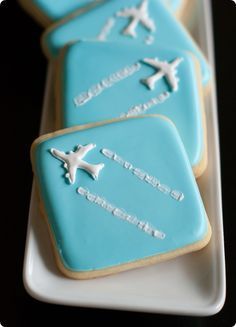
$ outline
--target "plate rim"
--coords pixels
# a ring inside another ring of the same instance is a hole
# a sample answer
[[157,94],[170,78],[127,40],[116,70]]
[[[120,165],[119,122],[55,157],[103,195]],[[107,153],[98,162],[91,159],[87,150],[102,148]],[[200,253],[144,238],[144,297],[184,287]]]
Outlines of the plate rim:
[[[213,129],[213,138],[215,145],[215,152],[216,182],[217,188],[215,196],[218,216],[216,223],[220,231],[219,236],[220,250],[218,256],[220,271],[217,292],[212,300],[207,306],[195,308],[187,311],[180,307],[161,309],[154,306],[148,308],[142,305],[133,305],[109,303],[105,301],[90,301],[82,299],[76,299],[76,303],[71,300],[65,299],[54,298],[48,294],[43,294],[34,284],[30,274],[29,264],[30,256],[30,245],[33,239],[32,222],[32,217],[31,212],[34,205],[35,189],[35,181],[33,181],[30,203],[25,250],[23,270],[23,283],[25,288],[29,295],[36,299],[47,303],[64,305],[106,309],[154,313],[174,314],[192,316],[209,316],[218,313],[222,308],[225,302],[226,294],[226,279],[225,266],[224,243],[223,215],[222,210],[221,168],[220,161],[220,151],[219,132],[217,112],[217,96],[216,91],[215,68],[213,34],[212,11],[210,1],[200,0],[204,11],[203,20],[204,24],[199,24],[200,34],[205,36],[205,40],[203,40],[212,68],[213,78],[211,88],[211,96],[213,115],[213,119],[212,123]],[[43,131],[42,128],[45,120],[48,97],[50,89],[50,77],[53,71],[52,63],[49,63],[48,69],[43,108],[43,114],[41,120],[40,135]]]

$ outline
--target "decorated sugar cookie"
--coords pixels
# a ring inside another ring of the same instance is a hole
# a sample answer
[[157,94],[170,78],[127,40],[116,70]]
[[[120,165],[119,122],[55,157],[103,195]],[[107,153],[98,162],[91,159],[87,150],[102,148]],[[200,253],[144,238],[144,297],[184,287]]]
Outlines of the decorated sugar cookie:
[[139,43],[149,46],[154,44],[182,49],[194,53],[200,63],[201,67],[202,77],[204,85],[208,84],[210,77],[210,73],[208,65],[203,55],[193,40],[185,29],[168,10],[161,0],[110,0],[92,10],[87,12],[82,15],[72,17],[68,20],[50,27],[43,36],[42,43],[46,54],[50,57],[57,57],[60,49],[70,42],[82,39],[90,39],[102,41],[118,41],[132,44]]
[[49,26],[53,22],[62,19],[62,18],[71,14],[77,10],[79,14],[85,10],[89,9],[103,1],[104,0],[19,0],[20,4],[38,21],[44,26]]
[[166,49],[153,45],[148,47],[144,45],[103,42],[78,42],[64,50],[59,62],[56,88],[58,128],[62,128],[92,123],[114,118],[135,116],[143,114],[161,114],[166,116],[174,122],[179,132],[185,146],[196,176],[200,176],[206,167],[207,160],[203,103],[200,84],[200,77],[198,64],[194,57],[189,54],[177,49]]
[[[157,116],[153,117],[132,118],[92,127],[76,127],[44,136],[35,141],[32,148],[32,161],[40,196],[42,208],[49,227],[59,269],[68,277],[83,279],[97,277],[151,264],[201,249],[209,242],[211,231],[201,198],[183,145],[176,129],[172,123],[163,118]],[[68,173],[74,176],[68,181]],[[76,173],[71,173],[71,169]]]

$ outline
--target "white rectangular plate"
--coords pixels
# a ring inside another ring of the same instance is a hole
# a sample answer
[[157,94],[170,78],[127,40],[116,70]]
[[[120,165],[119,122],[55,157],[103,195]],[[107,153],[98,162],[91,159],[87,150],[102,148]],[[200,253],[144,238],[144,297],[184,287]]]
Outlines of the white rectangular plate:
[[[214,314],[222,308],[225,298],[225,269],[221,196],[219,148],[215,81],[213,77],[212,89],[206,100],[206,110],[208,130],[209,158],[209,166],[203,177],[198,181],[201,192],[213,230],[213,235],[210,243],[204,250],[163,263],[152,266],[123,273],[108,277],[85,281],[77,281],[64,278],[57,270],[53,256],[47,228],[40,214],[36,198],[35,187],[33,186],[29,216],[29,222],[25,255],[24,274],[24,283],[27,290],[33,297],[46,302],[77,306],[83,306],[148,312],[205,316]],[[208,58],[212,67],[214,68],[214,62],[212,26],[210,2],[206,0],[198,0],[199,6],[196,19],[198,28],[193,31],[202,49]],[[42,122],[41,132],[43,133],[53,130],[53,110],[54,106],[52,92],[52,68],[49,68]]]

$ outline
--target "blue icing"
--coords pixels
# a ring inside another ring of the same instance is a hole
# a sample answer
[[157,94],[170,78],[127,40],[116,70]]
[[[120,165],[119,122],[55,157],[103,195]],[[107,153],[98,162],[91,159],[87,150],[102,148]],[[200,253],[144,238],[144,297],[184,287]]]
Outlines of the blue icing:
[[[162,118],[149,118],[133,119],[79,131],[73,131],[44,140],[35,147],[33,153],[34,167],[39,187],[51,228],[55,238],[57,249],[62,261],[67,268],[74,271],[88,271],[105,268],[176,250],[201,240],[207,235],[207,222],[204,207],[183,146],[176,130],[172,124]],[[76,181],[74,185],[68,185],[65,178],[66,171],[61,162],[53,157],[49,152],[52,147],[66,152],[74,149],[77,144],[85,145],[90,143],[95,143],[97,148],[88,153],[85,160],[90,163],[105,163],[105,168],[101,171],[98,181],[94,181],[85,171],[77,170]],[[166,236],[163,240],[157,239],[145,233],[133,225],[114,216],[102,208],[91,202],[76,192],[78,187],[87,188],[91,193],[99,195],[119,208],[123,208],[127,213],[136,215],[140,219],[148,222],[156,228],[164,232]],[[185,196],[183,201],[179,202],[160,192],[145,182],[138,179],[128,170],[102,155],[101,148],[111,149],[137,167],[156,177],[163,183],[183,192]]]
[[161,0],[149,0],[149,5],[148,9],[150,14],[150,18],[155,21],[156,31],[151,33],[139,23],[136,29],[137,37],[135,38],[125,35],[122,32],[130,22],[129,18],[120,17],[116,17],[116,13],[126,8],[140,5],[141,0],[109,0],[109,3],[106,3],[82,15],[76,16],[65,23],[50,29],[43,37],[43,45],[46,52],[55,58],[58,54],[59,50],[69,42],[80,39],[97,38],[103,28],[111,17],[115,17],[115,23],[110,32],[107,38],[108,41],[117,41],[128,42],[132,41],[138,43],[145,43],[145,39],[152,34],[155,38],[154,42],[159,45],[169,46],[186,50],[194,53],[200,62],[203,78],[203,83],[206,84],[210,81],[210,70],[207,62],[196,44],[186,30],[161,2]]
[[177,12],[180,8],[181,10],[181,6],[182,6],[184,1],[182,0],[162,0],[163,2],[164,3],[169,6],[169,7],[173,12]]
[[[165,115],[173,121],[179,132],[184,144],[191,162],[192,166],[198,165],[202,158],[205,146],[204,142],[201,109],[202,103],[196,78],[195,63],[192,56],[180,50],[166,49],[155,46],[151,46],[147,47],[142,45],[129,46],[119,43],[119,44],[99,42],[80,42],[68,48],[63,61],[60,66],[61,71],[59,78],[61,82],[60,88],[63,92],[59,91],[60,96],[59,105],[59,114],[61,117],[61,128],[67,127],[110,119],[117,118],[134,106],[145,103],[162,93],[171,90],[164,77],[157,82],[153,91],[149,90],[140,80],[152,75],[156,71],[151,67],[141,62],[141,60],[147,57],[153,58],[157,57],[161,60],[172,61],[178,57],[185,59],[177,68],[178,73],[177,76],[180,79],[178,91],[170,93],[170,97],[164,102],[154,106],[144,113],[156,113]],[[83,105],[76,107],[74,100],[75,97],[89,90],[90,88],[124,67],[132,65],[140,61],[141,67],[139,71],[123,80],[106,89],[101,93]]]
[[55,21],[60,19],[76,10],[93,2],[92,0],[31,0],[31,1],[35,7],[39,10],[48,18],[52,21]]

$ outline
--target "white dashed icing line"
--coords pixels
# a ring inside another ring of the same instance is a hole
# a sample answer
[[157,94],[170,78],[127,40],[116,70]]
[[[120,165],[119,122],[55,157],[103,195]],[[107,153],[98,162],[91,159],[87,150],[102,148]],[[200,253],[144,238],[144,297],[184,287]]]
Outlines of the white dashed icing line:
[[167,236],[163,232],[158,230],[153,227],[147,222],[138,219],[136,216],[128,214],[124,209],[120,209],[113,205],[103,198],[90,192],[90,191],[82,187],[79,187],[77,191],[79,195],[83,196],[84,197],[90,202],[96,204],[108,212],[109,212],[114,216],[131,224],[134,225],[142,231],[151,236],[155,238],[162,239],[162,240]]
[[164,92],[159,95],[155,97],[154,97],[145,103],[143,104],[136,105],[132,107],[125,113],[121,115],[121,117],[125,117],[136,116],[144,113],[150,109],[155,106],[163,103],[170,97],[170,93],[168,92]]
[[107,38],[115,24],[116,21],[115,18],[111,17],[112,18],[109,18],[103,27],[101,31],[97,37],[97,40],[102,41],[108,40],[107,39]]
[[135,167],[130,163],[119,156],[114,152],[108,149],[102,149],[101,152],[103,155],[109,159],[114,161],[124,168],[128,170],[133,173],[136,177],[152,186],[155,189],[167,195],[168,195],[175,200],[181,202],[184,198],[184,194],[180,191],[176,190],[172,190],[169,186],[162,184],[161,183],[156,177],[150,175],[146,172],[140,169]]
[[115,84],[123,80],[139,71],[142,65],[138,62],[130,66],[127,66],[120,70],[112,74],[108,77],[103,79],[102,81],[97,84],[93,86],[87,91],[82,93],[74,98],[74,103],[76,107],[82,106],[103,92],[107,89],[111,87]]

